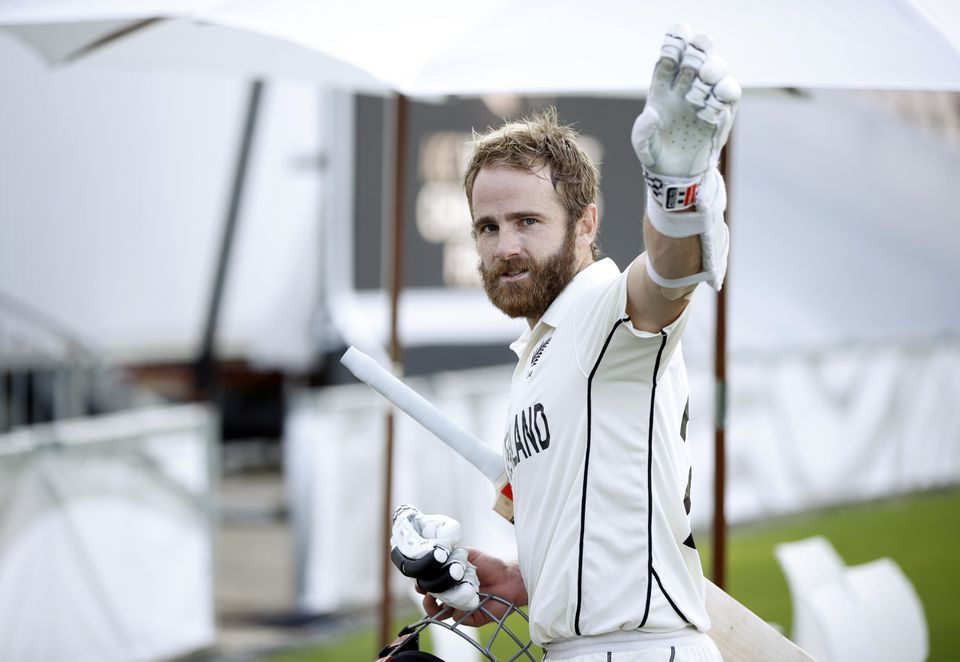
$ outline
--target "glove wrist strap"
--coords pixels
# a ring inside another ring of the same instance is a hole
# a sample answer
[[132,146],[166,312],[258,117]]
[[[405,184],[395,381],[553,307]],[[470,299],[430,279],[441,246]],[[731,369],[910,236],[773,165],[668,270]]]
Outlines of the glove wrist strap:
[[661,234],[673,238],[680,238],[699,235],[709,230],[714,221],[714,214],[712,210],[706,209],[700,209],[680,212],[676,211],[666,211],[658,201],[652,191],[648,190],[646,210],[647,216],[655,229]]
[[668,176],[650,172],[644,168],[644,177],[649,191],[663,209],[669,212],[682,210],[693,206],[696,202],[698,189],[703,176],[699,175],[691,178]]

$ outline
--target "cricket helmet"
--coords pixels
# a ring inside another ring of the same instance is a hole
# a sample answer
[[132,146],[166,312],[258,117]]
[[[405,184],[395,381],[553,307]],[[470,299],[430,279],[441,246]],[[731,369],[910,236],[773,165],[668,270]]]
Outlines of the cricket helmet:
[[[519,614],[527,624],[528,618],[525,612],[508,601],[498,596],[480,593],[480,602],[478,607],[457,619],[452,618],[453,608],[448,606],[433,616],[427,615],[416,622],[406,626],[401,630],[397,639],[380,651],[376,662],[446,662],[440,658],[419,649],[419,634],[429,626],[446,629],[457,634],[477,649],[484,659],[493,662],[514,662],[526,660],[536,662],[528,632],[521,635],[510,630],[505,620],[512,614]],[[479,612],[491,619],[494,629],[486,645],[476,641],[469,634],[467,629],[473,630],[472,626],[463,625],[463,621],[475,612]],[[492,651],[495,641],[504,637],[510,642],[507,646],[511,651],[508,657],[498,659]],[[495,616],[491,609],[503,605],[506,609],[502,616]]]

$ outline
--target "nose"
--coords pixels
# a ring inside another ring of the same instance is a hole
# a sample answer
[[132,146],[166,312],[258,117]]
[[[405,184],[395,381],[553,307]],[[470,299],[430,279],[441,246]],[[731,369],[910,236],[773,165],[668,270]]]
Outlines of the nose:
[[500,260],[506,260],[520,256],[522,251],[522,243],[519,234],[509,226],[498,229],[495,257]]

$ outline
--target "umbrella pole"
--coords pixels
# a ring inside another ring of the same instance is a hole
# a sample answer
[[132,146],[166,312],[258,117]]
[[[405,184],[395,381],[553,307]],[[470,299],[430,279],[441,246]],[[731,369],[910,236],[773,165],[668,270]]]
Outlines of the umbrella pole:
[[[409,101],[405,95],[397,94],[395,101],[394,136],[393,223],[391,238],[390,303],[390,329],[389,354],[395,374],[402,374],[402,351],[399,335],[399,300],[403,284],[404,262],[404,189],[406,178],[405,158],[407,151],[407,121]],[[386,417],[386,440],[382,524],[383,550],[388,550],[391,531],[394,444],[396,433],[394,410],[391,406]],[[380,615],[380,642],[383,647],[392,640],[391,609],[392,600],[390,588],[391,560],[385,551],[382,555],[382,597]]]
[[[730,288],[730,267],[731,261],[728,255],[728,265],[723,287],[718,293],[716,306],[715,341],[715,427],[714,446],[715,460],[713,536],[712,553],[712,569],[713,581],[719,588],[724,589],[726,582],[726,545],[725,484],[726,472],[725,439],[727,410],[726,351],[727,311],[726,296]],[[731,159],[733,140],[733,133],[731,132],[722,156],[720,168],[727,187],[728,201],[725,215],[728,227],[731,223],[731,184],[732,178]]]
[[236,229],[247,173],[262,95],[263,83],[260,79],[251,83],[239,153],[235,168],[233,185],[221,241],[219,256],[206,319],[200,353],[195,363],[194,376],[195,391],[202,398],[215,401],[219,401],[219,389],[215,377],[215,340],[230,259],[236,233]]

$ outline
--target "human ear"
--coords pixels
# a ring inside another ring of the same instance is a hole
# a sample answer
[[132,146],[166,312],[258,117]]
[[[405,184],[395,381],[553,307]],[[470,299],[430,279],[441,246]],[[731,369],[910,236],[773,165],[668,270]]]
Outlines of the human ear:
[[596,236],[598,227],[598,210],[596,204],[592,203],[582,209],[580,217],[577,222],[577,233],[578,239],[583,239],[588,244],[592,243]]

